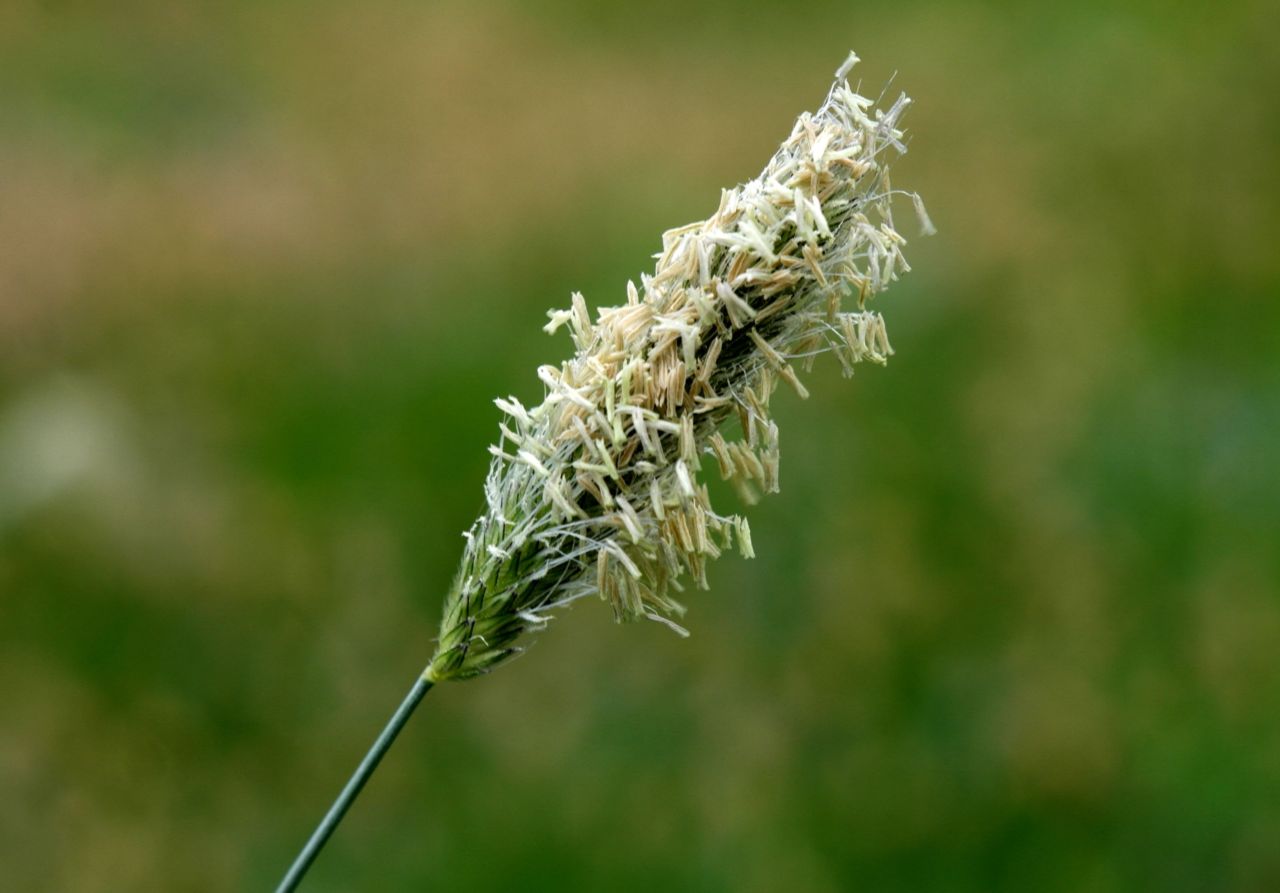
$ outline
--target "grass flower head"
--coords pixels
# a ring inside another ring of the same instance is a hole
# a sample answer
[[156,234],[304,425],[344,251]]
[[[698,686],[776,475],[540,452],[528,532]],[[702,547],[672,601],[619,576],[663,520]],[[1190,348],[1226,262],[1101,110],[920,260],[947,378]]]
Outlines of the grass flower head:
[[431,681],[466,678],[486,671],[517,651],[522,634],[545,627],[553,610],[585,595],[600,594],[619,619],[649,618],[684,632],[677,622],[684,610],[676,597],[687,581],[705,589],[707,562],[732,547],[748,558],[754,551],[747,519],[713,509],[702,477],[709,471],[731,481],[748,504],[779,485],[779,431],[768,410],[774,389],[783,381],[802,398],[808,394],[798,375],[822,352],[833,352],[848,375],[859,362],[884,363],[892,353],[883,319],[867,303],[909,268],[901,250],[906,241],[895,228],[890,202],[898,195],[910,196],[926,233],[932,229],[918,196],[890,188],[887,160],[906,151],[899,119],[910,101],[904,94],[886,109],[854,91],[845,78],[857,58],[851,54],[817,112],[805,113],[758,177],[721,195],[719,207],[710,218],[665,232],[654,272],[627,286],[625,302],[591,314],[583,295],[573,294],[570,308],[551,311],[547,331],[568,330],[576,351],[564,364],[537,369],[546,393],[540,405],[527,408],[513,397],[495,401],[505,416],[485,485],[486,509],[468,531],[461,565],[445,603],[438,644],[425,676]]

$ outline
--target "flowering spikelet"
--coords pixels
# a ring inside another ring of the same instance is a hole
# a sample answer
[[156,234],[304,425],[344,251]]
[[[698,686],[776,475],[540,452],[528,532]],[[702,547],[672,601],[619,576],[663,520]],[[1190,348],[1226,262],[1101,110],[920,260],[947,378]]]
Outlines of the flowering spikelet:
[[[713,510],[700,474],[708,467],[732,482],[747,503],[778,488],[778,428],[769,415],[769,399],[781,380],[805,397],[795,364],[807,367],[818,352],[833,351],[848,375],[863,360],[883,364],[892,353],[880,314],[866,310],[866,302],[909,269],[900,248],[906,243],[893,226],[891,198],[885,152],[905,153],[899,119],[909,100],[904,94],[885,111],[852,89],[844,78],[857,59],[851,54],[817,113],[805,113],[758,178],[724,193],[712,217],[666,232],[653,275],[628,284],[626,303],[599,310],[594,324],[583,296],[574,293],[569,309],[551,311],[547,332],[567,327],[577,350],[571,361],[537,370],[547,392],[542,404],[528,409],[513,397],[494,401],[506,416],[485,486],[487,508],[466,533],[466,553],[445,604],[438,645],[426,674],[434,681],[480,674],[515,652],[519,635],[546,626],[549,610],[595,592],[611,605],[617,619],[650,618],[685,633],[673,620],[685,610],[672,596],[686,578],[705,589],[707,561],[735,546],[746,558],[754,554],[747,521]],[[925,231],[932,230],[918,197],[911,195]],[[734,440],[720,433],[732,421],[739,429]],[[840,309],[847,295],[854,297],[855,310]]]

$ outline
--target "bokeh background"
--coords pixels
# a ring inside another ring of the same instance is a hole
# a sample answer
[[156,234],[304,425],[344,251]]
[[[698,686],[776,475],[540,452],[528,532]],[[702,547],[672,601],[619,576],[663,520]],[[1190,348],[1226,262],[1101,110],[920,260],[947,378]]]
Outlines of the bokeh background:
[[899,356],[844,383],[832,361],[819,365],[807,404],[780,392],[784,491],[752,511],[758,560],[723,559],[691,605],[688,642],[655,625],[618,627],[599,603],[577,604],[522,658],[486,679],[434,691],[308,879],[308,890],[912,891],[1263,891],[1280,889],[1280,16],[1273,2],[1052,4],[667,2],[6,2],[0,13],[0,882],[5,891],[250,891],[272,886],[426,658],[465,527],[477,511],[499,394],[540,397],[534,368],[569,349],[538,329],[574,288],[607,305],[650,263],[662,230],[713,212],[719,188],[752,177],[853,46],[866,89],[909,90],[914,141],[894,180],[924,193],[941,235],[911,242],[914,272],[880,302]]

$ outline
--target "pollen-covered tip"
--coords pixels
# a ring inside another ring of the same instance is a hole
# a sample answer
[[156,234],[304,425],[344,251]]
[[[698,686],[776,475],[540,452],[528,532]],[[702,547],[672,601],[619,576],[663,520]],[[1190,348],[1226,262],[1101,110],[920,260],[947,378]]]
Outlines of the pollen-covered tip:
[[909,197],[923,232],[935,231],[918,194],[890,187],[887,161],[906,150],[900,122],[911,100],[903,94],[886,110],[852,90],[845,78],[859,59],[852,52],[839,69],[826,99],[814,113],[804,113],[757,178],[722,193],[713,216],[666,232],[653,272],[625,285],[620,306],[598,308],[594,320],[584,297],[575,291],[569,308],[548,312],[547,332],[568,328],[575,350],[571,360],[537,370],[545,397],[529,409],[514,397],[494,401],[506,418],[485,485],[486,511],[472,524],[455,584],[446,600],[438,646],[427,673],[434,680],[465,678],[487,671],[512,653],[521,634],[544,626],[550,610],[591,594],[608,601],[619,619],[651,618],[687,635],[671,618],[684,610],[672,596],[688,580],[705,589],[707,563],[736,541],[743,558],[755,555],[746,518],[716,511],[701,476],[707,466],[732,483],[745,503],[779,487],[778,431],[770,415],[770,398],[781,380],[803,398],[809,393],[799,376],[819,353],[834,351],[847,375],[860,362],[884,363],[892,353],[880,314],[867,311],[864,304],[909,270],[889,206],[896,197]]

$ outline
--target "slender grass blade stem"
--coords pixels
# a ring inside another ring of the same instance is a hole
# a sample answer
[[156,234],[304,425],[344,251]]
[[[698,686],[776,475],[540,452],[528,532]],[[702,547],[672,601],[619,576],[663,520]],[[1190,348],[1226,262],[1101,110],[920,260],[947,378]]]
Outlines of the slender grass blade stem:
[[367,753],[276,889],[276,893],[288,893],[297,889],[305,874],[369,779],[422,699],[434,683],[423,674],[419,677],[377,739]]

